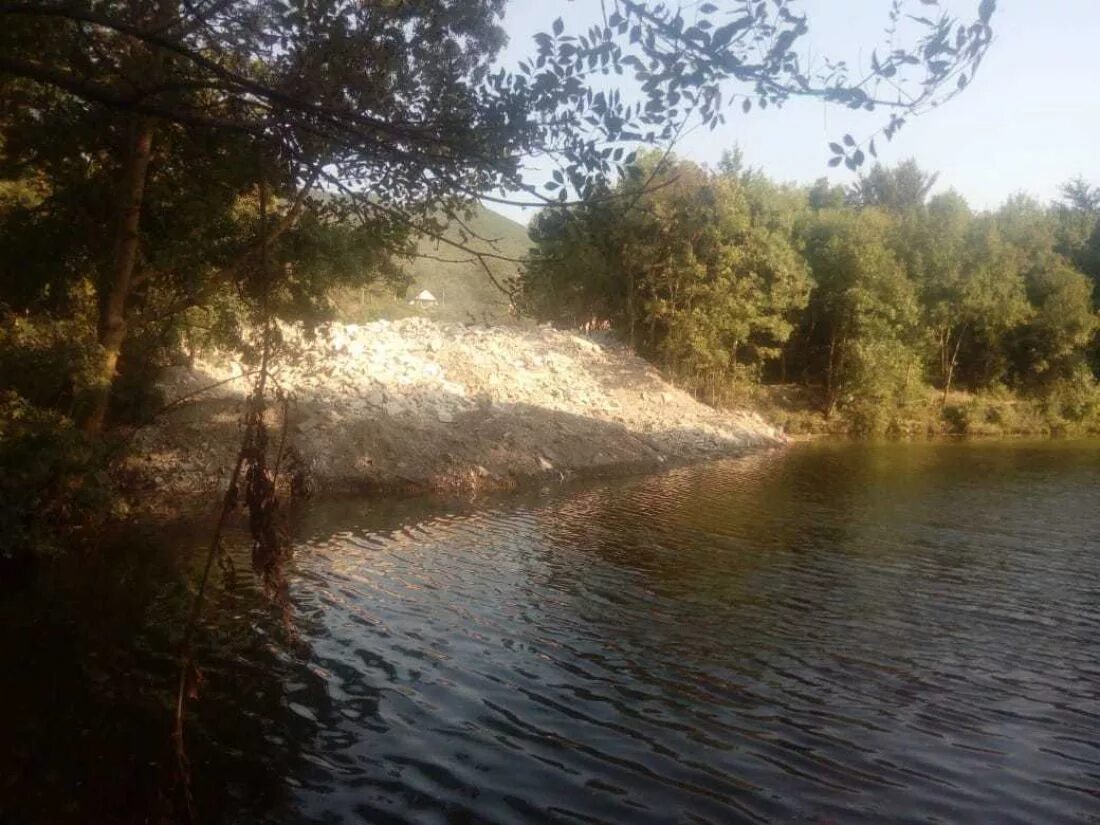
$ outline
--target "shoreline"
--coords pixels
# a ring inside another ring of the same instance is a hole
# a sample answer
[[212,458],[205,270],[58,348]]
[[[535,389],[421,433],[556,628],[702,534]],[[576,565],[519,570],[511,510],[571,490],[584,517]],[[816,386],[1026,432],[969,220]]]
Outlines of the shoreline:
[[[294,400],[285,407],[272,404],[266,420],[273,445],[285,443],[287,453],[277,480],[286,489],[291,478],[319,496],[392,496],[472,494],[574,480],[627,477],[791,444],[853,440],[854,435],[828,432],[783,432],[750,409],[717,410],[663,380],[657,369],[608,336],[588,336],[541,326],[440,323],[424,317],[357,325],[333,323],[308,336],[292,326],[280,329],[285,345],[272,376],[272,383]],[[241,415],[254,370],[228,353],[203,353],[190,367],[171,367],[160,380],[167,403],[187,399],[133,437],[133,454],[119,467],[122,485],[139,500],[200,499],[222,493],[239,448]],[[875,438],[892,441],[1060,439],[1071,434],[1028,432],[954,434],[916,430]]]

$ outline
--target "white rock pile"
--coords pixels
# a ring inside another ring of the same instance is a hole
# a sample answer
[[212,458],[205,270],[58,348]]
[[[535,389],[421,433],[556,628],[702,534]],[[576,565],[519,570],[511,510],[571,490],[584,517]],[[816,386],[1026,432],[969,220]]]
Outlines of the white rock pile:
[[[296,397],[289,427],[297,450],[313,464],[320,483],[331,487],[380,486],[447,487],[511,483],[524,476],[582,472],[725,454],[749,447],[779,443],[782,437],[755,414],[717,412],[663,381],[654,369],[619,345],[545,327],[443,325],[422,317],[357,325],[332,323],[312,338],[291,327],[280,330],[285,343],[272,373],[275,384]],[[143,469],[178,489],[209,489],[230,462],[237,437],[235,412],[251,387],[250,369],[226,354],[211,353],[197,359],[192,368],[174,368],[163,379],[168,399],[198,394],[142,436],[147,457]]]

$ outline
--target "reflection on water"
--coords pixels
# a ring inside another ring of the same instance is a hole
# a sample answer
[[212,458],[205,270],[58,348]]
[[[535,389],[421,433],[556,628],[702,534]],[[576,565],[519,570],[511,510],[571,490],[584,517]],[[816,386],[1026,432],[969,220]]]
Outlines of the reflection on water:
[[[927,822],[1096,822],[1100,803],[1100,532],[1096,515],[1100,449],[1098,444],[813,445],[639,479],[465,503],[345,503],[313,506],[297,523],[298,556],[290,578],[295,633],[286,635],[273,608],[244,583],[219,595],[204,653],[207,687],[196,706],[197,789],[210,819],[331,822]],[[124,668],[138,684],[155,685],[170,669],[181,576],[177,553],[158,554],[107,592],[117,601],[96,632],[40,620],[36,646],[70,644],[15,685],[57,678],[76,659],[114,644],[112,674]],[[108,702],[112,747],[156,759],[149,692]],[[52,779],[29,772],[26,752],[20,758],[21,781],[40,788],[39,811],[81,770],[55,753]],[[42,686],[20,692],[24,734],[59,726],[35,721]],[[105,703],[89,694],[70,703],[82,714]],[[140,629],[138,646],[120,644],[127,627]],[[116,788],[118,805],[141,804]]]

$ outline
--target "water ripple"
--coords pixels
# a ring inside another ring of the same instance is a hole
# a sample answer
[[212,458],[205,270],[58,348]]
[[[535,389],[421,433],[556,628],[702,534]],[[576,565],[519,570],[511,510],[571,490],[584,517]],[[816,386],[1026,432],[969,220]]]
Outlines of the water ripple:
[[550,495],[495,500],[483,509],[460,507],[380,525],[318,509],[304,529],[291,593],[308,677],[287,694],[287,708],[314,732],[297,743],[310,767],[293,783],[297,816],[320,822],[789,822],[1096,822],[1100,804],[1100,537],[1095,517],[1100,451],[905,445],[807,448]]

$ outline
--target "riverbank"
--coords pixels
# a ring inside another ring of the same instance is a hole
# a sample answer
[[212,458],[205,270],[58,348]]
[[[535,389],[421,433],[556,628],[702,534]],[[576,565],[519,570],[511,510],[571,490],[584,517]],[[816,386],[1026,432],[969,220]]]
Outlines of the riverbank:
[[917,387],[904,398],[885,403],[856,403],[827,418],[822,412],[820,395],[811,389],[796,385],[761,385],[748,390],[740,399],[741,404],[756,411],[793,440],[828,438],[955,439],[1093,438],[1100,434],[1100,402],[1091,389],[1062,391],[1045,397],[1024,397],[1007,391],[976,393],[954,390],[944,399],[941,391],[932,387]]
[[[664,381],[654,368],[609,338],[592,338],[546,327],[490,326],[438,323],[421,317],[398,321],[329,325],[310,338],[289,327],[282,330],[286,346],[273,371],[273,384],[292,396],[285,421],[280,410],[272,410],[270,429],[277,444],[282,441],[315,490],[329,493],[463,491],[506,488],[533,481],[617,475],[730,455],[784,443],[783,435],[754,412],[714,410]],[[197,358],[191,367],[174,367],[161,379],[166,400],[187,399],[136,435],[127,468],[138,485],[168,495],[207,494],[224,486],[238,446],[240,410],[251,385],[249,369],[229,354],[210,353]]]

